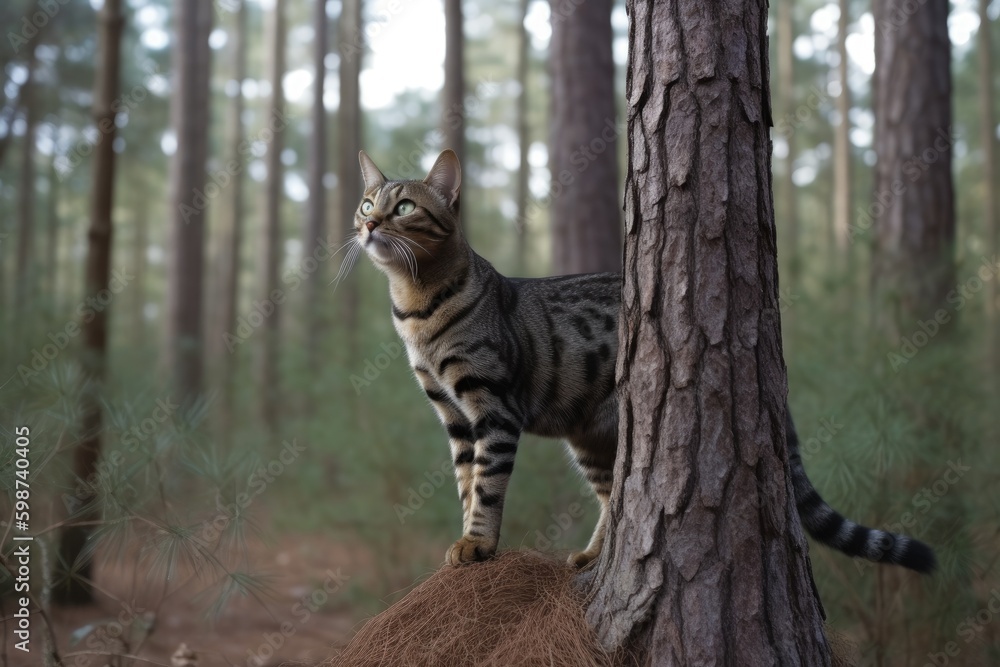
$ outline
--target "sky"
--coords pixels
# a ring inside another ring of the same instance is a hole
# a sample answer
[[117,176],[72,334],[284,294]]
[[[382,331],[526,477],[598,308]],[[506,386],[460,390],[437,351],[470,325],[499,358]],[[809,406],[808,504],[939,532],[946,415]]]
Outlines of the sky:
[[[366,33],[368,49],[361,78],[362,106],[368,109],[383,108],[392,104],[394,96],[407,89],[436,91],[443,85],[444,35],[443,4],[441,0],[370,0],[366,5]],[[793,45],[799,59],[820,57],[837,59],[832,47],[836,38],[839,11],[836,3],[830,3],[813,13],[809,21],[814,34],[798,36]],[[857,18],[847,44],[852,66],[851,88],[865,89],[874,70],[874,38],[876,27],[872,14],[866,13]],[[956,49],[969,48],[979,23],[974,0],[957,0],[953,5],[948,27]],[[144,29],[142,43],[153,50],[170,46],[166,12],[160,7],[148,4],[137,11],[136,20]],[[525,25],[531,37],[533,47],[540,50],[547,47],[550,35],[548,1],[536,0],[531,5]],[[314,78],[311,70],[298,68],[288,71],[284,81],[285,91],[290,102],[305,102]],[[334,53],[327,59],[329,91],[326,102],[331,109],[337,106],[336,73],[339,57]],[[253,82],[243,90],[251,98],[268,93],[266,82]],[[222,49],[227,41],[225,31],[219,27],[213,34],[211,43],[214,49]],[[614,56],[621,65],[627,57],[627,45],[622,38],[615,43]],[[301,26],[292,39],[312,40],[311,27]],[[328,13],[333,19],[340,13],[339,0],[328,0]],[[612,20],[621,27],[627,19],[622,9],[618,7]],[[268,11],[275,0],[249,0]],[[225,11],[232,0],[214,0],[221,13]],[[1000,13],[1000,3],[994,3],[993,14]],[[102,0],[91,0],[98,7]]]

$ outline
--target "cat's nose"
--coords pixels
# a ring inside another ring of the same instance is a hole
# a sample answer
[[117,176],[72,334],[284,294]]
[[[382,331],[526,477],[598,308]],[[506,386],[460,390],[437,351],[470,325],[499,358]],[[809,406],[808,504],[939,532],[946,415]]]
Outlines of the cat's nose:
[[370,233],[377,225],[378,227],[378,222],[371,220],[369,220],[369,221],[365,223],[368,230]]

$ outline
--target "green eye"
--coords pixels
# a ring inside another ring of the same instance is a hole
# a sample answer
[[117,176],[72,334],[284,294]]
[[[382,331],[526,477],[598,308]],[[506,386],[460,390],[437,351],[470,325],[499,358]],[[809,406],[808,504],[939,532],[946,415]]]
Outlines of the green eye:
[[361,209],[362,214],[366,215],[370,215],[374,209],[374,205],[371,200],[365,199],[361,205]]
[[409,200],[401,200],[397,205],[394,212],[398,215],[406,215],[410,213],[415,209],[415,203]]

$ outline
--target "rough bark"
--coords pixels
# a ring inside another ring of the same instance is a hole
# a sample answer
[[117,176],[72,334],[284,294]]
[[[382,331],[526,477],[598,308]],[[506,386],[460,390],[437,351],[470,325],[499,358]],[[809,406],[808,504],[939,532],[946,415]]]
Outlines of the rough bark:
[[[81,487],[91,492],[80,499],[85,510],[75,518],[79,521],[63,529],[60,539],[57,569],[62,571],[53,590],[53,598],[64,604],[77,604],[91,601],[93,592],[90,584],[92,564],[89,560],[77,563],[93,527],[84,523],[99,518],[91,483],[97,473],[101,447],[102,418],[101,397],[106,370],[108,308],[104,308],[82,323],[83,352],[81,358],[83,370],[88,382],[82,401],[81,440],[73,451],[73,473]],[[113,145],[116,127],[113,106],[119,90],[121,36],[124,22],[121,0],[106,0],[100,12],[100,59],[94,86],[93,119],[102,139],[94,147],[92,168],[91,218],[88,233],[88,247],[84,277],[87,294],[96,295],[109,287],[112,245],[115,160]]]
[[776,235],[772,210],[770,116],[765,2],[730,0],[711,7],[696,0],[629,0],[630,61],[627,84],[629,169],[625,187],[625,265],[617,376],[619,399],[619,443],[610,508],[612,528],[597,566],[587,616],[606,647],[630,646],[645,651],[651,664],[829,665],[830,658],[787,467],[784,425],[787,388],[778,311]]
[[[784,264],[788,267],[790,283],[797,284],[801,266],[799,251],[799,223],[796,210],[796,196],[793,178],[794,166],[797,152],[796,147],[795,132],[794,128],[786,136],[787,153],[783,161],[783,168],[779,190],[781,203],[778,220],[783,231],[782,240],[787,260]],[[793,44],[795,39],[792,0],[777,0],[778,17],[777,38],[779,112],[785,119],[794,119],[796,111],[794,89],[794,61]]]
[[443,99],[442,132],[444,136],[444,146],[455,151],[461,163],[465,164],[465,111],[464,102],[465,92],[463,11],[461,0],[444,0],[445,10],[445,36],[446,48],[444,68],[446,73],[443,91]]
[[[264,193],[264,225],[260,249],[261,282],[258,299],[268,301],[278,286],[278,274],[281,251],[281,221],[280,212],[283,193],[283,167],[281,161],[283,142],[281,132],[274,132],[266,153],[267,177]],[[260,344],[257,350],[256,377],[258,396],[258,412],[266,428],[272,432],[276,429],[279,396],[277,365],[280,324],[280,305],[272,303],[272,311],[265,319],[259,330]],[[271,94],[269,118],[282,118],[284,114],[284,97],[282,83],[285,70],[285,0],[276,0],[270,21],[268,42],[270,50],[269,75]]]
[[[326,73],[325,60],[328,49],[328,20],[325,0],[314,0],[314,27],[313,62],[314,70],[313,103],[311,111],[312,136],[309,157],[309,197],[307,217],[303,239],[303,252],[305,257],[311,257],[319,247],[325,248],[327,244],[326,211],[326,192],[324,181],[326,170],[327,114],[324,103],[325,77]],[[304,319],[306,326],[306,356],[309,369],[317,368],[320,361],[320,344],[323,327],[321,316],[320,287],[324,284],[323,279],[322,263],[317,262],[317,268],[305,279]]]
[[[340,77],[340,98],[338,114],[338,139],[340,143],[338,170],[338,222],[341,233],[346,234],[352,230],[354,215],[362,194],[362,189],[358,158],[361,146],[362,119],[360,105],[359,79],[364,49],[362,15],[362,0],[344,0],[341,18],[339,23]],[[344,327],[353,354],[357,344],[357,316],[359,304],[359,289],[356,281],[348,280],[342,288],[344,292],[341,301]]]
[[178,0],[175,6],[176,33],[172,57],[173,85],[170,114],[177,144],[171,164],[171,239],[168,263],[167,322],[167,362],[179,400],[185,403],[195,400],[202,390],[203,358],[202,316],[206,198],[205,192],[209,115],[209,79],[211,67],[211,50],[208,44],[214,12],[212,3],[195,0]]
[[229,160],[240,166],[231,177],[228,193],[228,205],[222,220],[219,250],[219,295],[215,326],[211,346],[215,351],[212,356],[218,360],[221,390],[221,432],[226,436],[231,432],[236,347],[232,349],[226,344],[227,334],[235,335],[239,289],[240,262],[243,243],[244,195],[244,166],[240,148],[245,136],[243,120],[244,104],[242,85],[247,75],[247,3],[243,0],[239,0],[232,32],[232,77],[239,85],[239,89],[231,99],[228,111],[226,144]]
[[530,137],[528,122],[528,105],[529,37],[525,22],[530,4],[530,0],[521,0],[518,30],[518,49],[516,79],[519,85],[519,91],[516,108],[516,125],[520,156],[515,195],[516,210],[517,247],[516,254],[518,270],[523,276],[527,268],[527,246],[528,230],[527,209],[529,189],[530,166],[528,160]]
[[[983,190],[984,230],[989,239],[990,253],[1000,253],[1000,214],[998,216],[996,190],[996,121],[993,98],[995,92],[990,31],[992,23],[988,14],[989,0],[979,0],[980,27],[978,32],[979,52],[979,102],[981,122],[981,138],[983,153]],[[991,352],[994,362],[1000,362],[1000,296],[1000,280],[992,280],[985,306],[990,330]]]
[[852,194],[851,171],[850,120],[851,98],[848,83],[848,56],[846,42],[849,23],[849,0],[839,0],[840,17],[838,23],[838,49],[839,61],[837,73],[840,89],[840,93],[837,99],[837,107],[839,122],[835,129],[834,148],[834,224],[836,243],[842,254],[846,254],[850,257],[849,235]]
[[946,295],[954,285],[953,247],[955,232],[955,208],[952,174],[950,41],[947,28],[948,0],[926,0],[915,13],[905,0],[880,0],[875,3],[875,145],[876,159],[873,212],[875,237],[872,269],[873,325],[894,345],[903,327],[907,329],[946,306]]
[[550,152],[553,271],[558,274],[621,270],[621,224],[617,156],[618,126],[616,122],[611,17],[612,0],[589,0],[580,4],[563,0],[551,0],[551,127]]

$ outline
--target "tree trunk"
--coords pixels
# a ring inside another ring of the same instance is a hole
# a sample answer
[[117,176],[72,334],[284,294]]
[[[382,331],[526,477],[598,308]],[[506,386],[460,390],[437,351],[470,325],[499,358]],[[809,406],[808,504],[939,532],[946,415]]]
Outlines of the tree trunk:
[[[338,139],[340,143],[338,173],[339,232],[343,234],[349,233],[352,229],[355,211],[360,201],[362,189],[358,158],[362,133],[359,84],[360,71],[364,52],[362,12],[362,0],[344,0],[339,25],[340,75],[340,95],[338,115]],[[352,356],[357,344],[357,326],[359,303],[359,289],[356,281],[348,280],[342,302],[344,327]]]
[[516,216],[517,246],[516,256],[518,270],[521,275],[525,275],[527,268],[527,250],[528,228],[527,209],[529,190],[530,165],[528,159],[530,144],[530,138],[528,122],[528,99],[529,51],[530,39],[525,24],[531,0],[521,0],[518,30],[518,49],[516,77],[519,85],[519,92],[516,109],[516,125],[520,156],[515,195],[517,212]]
[[145,308],[147,296],[146,288],[147,258],[147,252],[149,244],[149,196],[139,196],[134,205],[134,214],[133,229],[134,233],[132,250],[133,258],[134,285],[130,289],[132,293],[131,334],[134,348],[142,351],[147,342]]
[[202,319],[205,223],[205,211],[208,205],[205,193],[209,114],[209,79],[211,67],[211,50],[207,42],[212,28],[213,4],[199,0],[178,0],[175,5],[176,27],[172,66],[174,74],[171,101],[171,122],[176,138],[176,152],[171,163],[171,239],[168,278],[167,366],[173,374],[174,386],[182,403],[189,404],[202,392],[203,354]]
[[445,79],[443,93],[443,105],[442,128],[445,147],[455,151],[461,164],[465,165],[465,111],[464,50],[463,13],[461,0],[444,0],[445,10]]
[[[116,127],[114,105],[119,89],[121,38],[124,21],[121,0],[106,0],[100,12],[100,59],[94,86],[93,117],[101,139],[94,148],[91,215],[85,273],[86,293],[95,296],[109,288],[112,246],[115,154],[113,148]],[[106,367],[108,307],[82,320],[83,353],[81,359],[88,387],[83,396],[81,440],[73,452],[73,474],[84,489],[93,490],[91,483],[97,473],[100,454],[102,425],[101,402]],[[81,499],[85,512],[76,516],[78,523],[65,528],[60,537],[58,565],[61,574],[53,591],[54,600],[66,604],[78,604],[92,601],[91,577],[92,563],[88,561],[77,564],[93,527],[79,524],[98,518],[96,498],[92,495]]]
[[229,163],[238,165],[231,175],[228,205],[222,224],[219,249],[219,306],[216,313],[215,331],[212,336],[213,357],[218,359],[221,391],[220,429],[224,437],[229,437],[233,423],[233,407],[235,355],[238,348],[226,334],[235,336],[243,233],[244,206],[243,202],[245,158],[239,150],[245,136],[243,120],[244,104],[242,86],[247,74],[247,6],[245,0],[239,0],[232,36],[232,77],[239,85],[239,89],[229,102],[226,143]]
[[[281,154],[283,147],[282,135],[280,131],[274,132],[266,154],[267,180],[264,195],[264,225],[261,248],[261,282],[259,299],[270,304],[270,310],[260,328],[260,346],[258,350],[256,374],[259,406],[258,412],[266,428],[272,433],[276,430],[279,397],[277,365],[280,324],[280,304],[269,301],[274,290],[278,288],[279,263],[282,252],[280,211],[283,192],[283,173]],[[269,42],[271,51],[269,79],[271,83],[271,99],[269,119],[284,118],[284,97],[282,83],[285,70],[285,0],[276,0],[270,24]]]
[[[994,86],[990,32],[992,24],[988,14],[989,0],[979,0],[980,27],[979,32],[979,99],[981,122],[981,139],[983,147],[983,168],[984,196],[983,200],[985,233],[989,239],[989,254],[1000,252],[1000,216],[998,216],[996,190],[996,121],[993,102]],[[988,320],[991,356],[995,367],[1000,363],[1000,292],[999,280],[993,280],[990,284],[985,306]]]
[[36,49],[29,52],[26,77],[19,94],[20,101],[25,110],[25,128],[23,136],[23,150],[19,176],[20,180],[18,219],[18,248],[14,281],[15,288],[15,312],[19,321],[23,318],[27,304],[34,292],[35,269],[34,264],[34,251],[35,215],[37,191],[35,160],[37,123],[39,114],[35,94],[35,76],[38,62]]
[[610,508],[612,527],[597,566],[587,616],[606,648],[629,646],[646,653],[651,664],[829,665],[830,657],[787,467],[785,431],[786,374],[782,358],[777,279],[776,235],[772,210],[770,116],[765,2],[730,0],[715,8],[695,0],[629,0],[630,26],[629,72],[627,81],[629,170],[625,188],[626,220],[624,287],[618,359],[619,443]]
[[618,126],[616,122],[611,17],[612,0],[590,0],[579,5],[551,0],[551,125],[550,158],[553,244],[553,271],[558,274],[565,274],[621,270],[621,224],[617,156]]
[[948,0],[928,0],[915,12],[908,12],[907,0],[880,0],[875,3],[875,148],[877,156],[874,190],[875,243],[872,269],[873,325],[894,345],[902,332],[946,306],[946,295],[954,285],[953,247],[955,232],[955,207],[951,170],[952,162],[950,45],[947,24]]
[[[326,73],[325,60],[328,49],[328,20],[325,0],[314,0],[314,38],[313,53],[315,78],[313,87],[314,97],[311,112],[312,133],[309,160],[309,194],[308,211],[303,241],[304,258],[312,257],[318,250],[327,246],[326,209],[326,190],[324,182],[327,156],[327,129],[328,115],[324,106],[325,78]],[[315,270],[305,279],[304,319],[306,326],[306,357],[309,370],[318,368],[321,360],[320,347],[324,327],[321,316],[323,305],[320,300],[320,288],[323,284],[322,262],[317,261]]]
[[[786,135],[787,152],[783,162],[780,192],[781,202],[779,221],[784,232],[783,239],[789,272],[789,281],[793,287],[798,284],[801,266],[799,252],[799,223],[795,206],[796,195],[793,177],[796,155],[795,126]],[[777,36],[779,111],[782,116],[791,122],[795,118],[794,71],[794,61],[793,44],[795,39],[792,0],[777,0],[778,17]]]
[[838,79],[840,86],[840,93],[837,100],[839,122],[835,130],[834,155],[834,226],[837,246],[841,253],[850,256],[849,235],[852,196],[851,169],[850,120],[851,98],[848,83],[848,55],[846,45],[846,40],[849,23],[849,0],[839,0],[840,17],[838,24]]
[[48,187],[47,198],[46,254],[45,269],[46,279],[45,283],[50,308],[56,310],[58,299],[59,258],[58,256],[60,223],[58,206],[59,202],[59,181],[55,158],[57,154],[54,150],[49,162],[47,178]]

